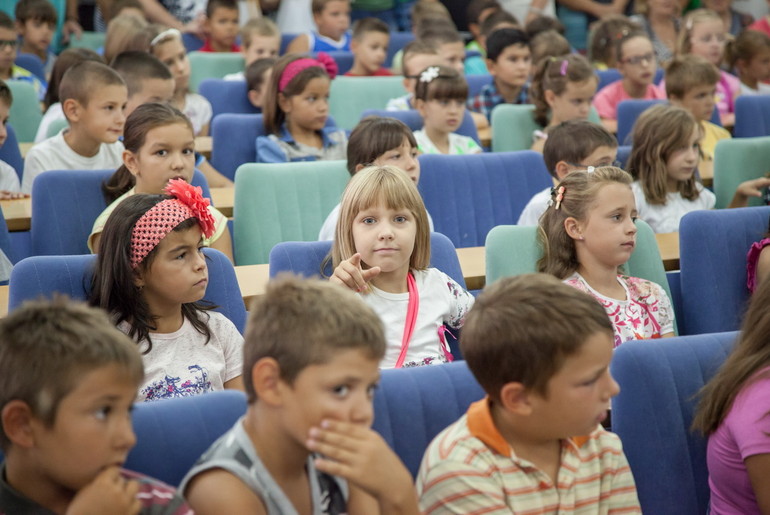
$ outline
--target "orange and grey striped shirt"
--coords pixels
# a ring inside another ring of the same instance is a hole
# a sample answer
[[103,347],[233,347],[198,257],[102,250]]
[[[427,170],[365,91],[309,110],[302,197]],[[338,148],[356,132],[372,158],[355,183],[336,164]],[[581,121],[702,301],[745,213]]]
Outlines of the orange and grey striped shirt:
[[641,512],[633,477],[618,436],[599,427],[586,437],[575,437],[562,441],[561,461],[556,484],[542,471],[526,460],[519,458],[494,425],[488,400],[484,399],[471,405],[466,414],[439,434],[430,444],[423,458],[417,480],[417,487],[422,511],[426,514],[511,514],[523,515],[556,514],[637,514]]

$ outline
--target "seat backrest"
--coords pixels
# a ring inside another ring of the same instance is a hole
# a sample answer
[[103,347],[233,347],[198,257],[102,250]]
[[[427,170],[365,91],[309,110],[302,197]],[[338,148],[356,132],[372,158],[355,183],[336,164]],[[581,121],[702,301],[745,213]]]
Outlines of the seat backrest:
[[695,211],[685,215],[680,222],[680,256],[682,299],[685,326],[683,335],[738,330],[749,294],[747,287],[746,256],[751,245],[762,238],[767,231],[770,207],[750,207],[752,208]]
[[222,113],[232,113],[255,114],[259,112],[251,103],[248,99],[247,94],[247,86],[245,81],[229,80],[208,78],[202,80],[199,86],[199,93],[205,97],[211,104],[212,108],[212,119]]
[[332,81],[331,85],[329,105],[329,113],[336,121],[338,127],[348,130],[352,130],[361,118],[361,114],[367,109],[384,109],[390,99],[403,96],[404,92],[401,76],[386,77],[349,77],[339,76]]
[[733,132],[734,138],[740,138],[770,136],[770,97],[766,95],[740,95],[735,102],[735,123]]
[[281,36],[281,42],[279,55],[283,56],[286,52],[288,45],[300,34],[292,33],[282,33]]
[[15,59],[14,64],[32,73],[43,82],[47,81],[42,60],[36,54],[22,53],[18,53]]
[[13,120],[14,127],[18,141],[23,143],[34,141],[42,116],[38,95],[33,86],[29,82],[15,81],[7,81],[7,84],[11,91],[13,96],[13,101],[9,115],[10,119]]
[[204,78],[222,78],[228,74],[243,71],[245,67],[244,58],[240,52],[212,53],[195,51],[188,54],[191,69],[189,87],[191,91],[198,91],[198,87]]
[[0,159],[13,167],[17,174],[20,182],[22,175],[24,162],[20,151],[19,144],[15,131],[10,123],[6,126],[7,130],[7,137],[5,143],[0,148]]
[[630,156],[632,149],[632,145],[622,145],[618,147],[616,160],[621,163],[621,168],[626,169]]
[[203,40],[194,34],[186,32],[182,33],[182,40],[186,50],[188,53],[191,52],[197,51],[203,46],[204,42]]
[[247,410],[246,394],[235,390],[223,390],[195,396],[170,399],[136,404],[132,416],[137,442],[129,454],[125,465],[127,469],[142,473],[176,487],[202,454],[222,435],[229,430]]
[[326,217],[336,205],[350,177],[344,160],[331,161],[321,161],[273,164],[247,164],[240,167],[235,177],[234,222],[235,258],[238,265],[268,263],[270,251],[274,245],[283,241],[315,241]]
[[104,47],[106,36],[106,32],[98,32],[84,31],[79,38],[75,37],[70,38],[69,47],[74,48],[88,48],[98,53]]
[[[326,54],[333,58],[338,67],[338,73],[340,76],[347,72],[351,69],[353,65],[354,59],[353,53],[349,51],[327,51]],[[317,56],[317,52],[310,53],[315,57]]]
[[495,226],[516,223],[522,211],[533,195],[552,185],[552,179],[546,170],[542,155],[532,151],[521,151],[455,156],[433,154],[420,156],[421,174],[419,189],[434,223],[434,230],[449,237],[457,248],[482,246],[490,229]]
[[403,32],[399,31],[392,31],[390,35],[387,54],[384,66],[389,67],[391,66],[394,55],[410,42],[415,39],[413,32],[407,31]]
[[622,145],[631,144],[631,136],[634,124],[642,112],[655,105],[665,103],[665,100],[641,100],[636,99],[632,100],[625,100],[620,102],[617,107],[617,140]]
[[[537,227],[506,225],[493,228],[486,237],[486,283],[490,284],[502,277],[533,273],[537,271],[537,261],[543,254],[537,239]],[[637,245],[630,259],[625,266],[625,270],[628,275],[642,278],[655,282],[663,288],[671,299],[671,293],[654,232],[643,220],[637,220]]]
[[615,68],[610,68],[605,70],[597,70],[596,74],[598,78],[597,92],[602,90],[603,88],[612,83],[622,79],[621,73]]
[[[390,111],[382,109],[366,109],[361,116],[362,119],[368,116],[390,117],[395,118],[403,122],[413,131],[419,130],[423,128],[424,122],[418,111],[414,109],[410,110]],[[466,110],[461,124],[455,132],[461,135],[473,138],[476,142],[480,144],[475,124],[470,113]]]
[[543,129],[533,118],[534,105],[529,104],[501,104],[493,109],[491,117],[492,139],[491,146],[492,152],[505,152],[527,150],[531,148],[533,141],[533,131]]
[[266,135],[261,114],[245,114],[223,113],[213,118],[211,126],[212,143],[211,162],[212,166],[225,176],[233,181],[237,168],[244,163],[252,163],[256,161],[256,137]]
[[611,371],[620,388],[620,393],[612,400],[612,429],[620,438],[634,476],[642,512],[660,515],[700,515],[708,512],[709,497],[708,474],[706,460],[706,439],[690,430],[698,392],[711,378],[729,353],[737,334],[733,332],[680,337],[662,340],[632,341],[624,343],[616,349],[612,360]]
[[[331,251],[332,241],[293,242],[280,242],[274,246],[270,253],[269,261],[270,265],[269,277],[274,277],[278,274],[284,272],[290,272],[306,277],[331,276],[333,270],[330,260],[321,274],[321,266]],[[434,232],[431,235],[431,255],[430,266],[438,269],[447,274],[459,284],[465,288],[465,282],[455,247],[447,237],[442,234]]]
[[[73,255],[90,253],[87,242],[95,221],[107,206],[102,191],[102,184],[113,174],[115,170],[54,170],[44,172],[35,178],[32,191],[32,211],[30,231],[32,255]],[[196,186],[200,186],[204,197],[210,198],[210,192],[205,177],[202,173],[196,170],[191,183]]]
[[[713,184],[716,197],[716,208],[720,209],[728,207],[739,184],[745,181],[765,176],[770,160],[770,136],[750,138],[731,138],[720,140],[716,146],[713,167]],[[749,206],[756,206],[763,205],[762,198],[749,197]]]
[[[19,306],[22,302],[40,297],[51,298],[55,292],[64,294],[76,300],[86,300],[89,294],[96,255],[67,255],[65,256],[35,256],[24,259],[15,265],[11,275],[9,294],[9,311]],[[225,255],[215,249],[207,248],[203,250],[207,258],[209,281],[204,299],[218,306],[215,310],[228,317],[242,333],[245,326],[246,313],[244,304],[233,266]]]
[[472,74],[465,76],[469,89],[468,93],[468,97],[471,98],[477,95],[481,92],[482,87],[492,82],[493,78],[490,74]]

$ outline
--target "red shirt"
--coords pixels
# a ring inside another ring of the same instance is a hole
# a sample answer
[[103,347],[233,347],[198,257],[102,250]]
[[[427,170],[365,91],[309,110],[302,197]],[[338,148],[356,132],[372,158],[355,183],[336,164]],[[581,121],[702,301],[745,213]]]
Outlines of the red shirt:
[[[207,39],[204,43],[202,47],[196,51],[203,52],[216,52],[211,45],[211,40]],[[240,52],[241,50],[240,46],[234,43],[233,44],[228,52]]]
[[378,76],[392,76],[393,74],[387,69],[383,67],[379,69],[375,72],[369,75],[362,75],[354,74],[349,71],[342,75],[345,75],[343,76],[355,77]]

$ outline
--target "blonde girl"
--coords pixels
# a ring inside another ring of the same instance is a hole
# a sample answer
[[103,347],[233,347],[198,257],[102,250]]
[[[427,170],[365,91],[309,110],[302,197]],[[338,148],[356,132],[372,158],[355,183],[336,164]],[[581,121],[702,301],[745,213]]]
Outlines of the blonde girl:
[[[646,110],[635,123],[633,134],[633,148],[626,168],[636,180],[632,185],[639,217],[644,220],[658,233],[678,232],[681,218],[690,211],[715,208],[716,197],[696,179],[696,171],[701,156],[700,145],[702,129],[690,112],[676,106],[658,105]],[[761,178],[743,182],[739,185],[729,207],[745,207],[750,196],[761,197],[761,189],[770,184],[770,179]]]
[[331,257],[335,269],[330,281],[358,292],[363,300],[377,312],[385,325],[388,347],[381,368],[429,365],[452,360],[445,336],[446,326],[460,328],[473,302],[473,297],[446,274],[430,266],[430,233],[426,210],[416,186],[405,172],[392,166],[371,166],[355,174],[344,191]]
[[549,129],[566,121],[587,119],[590,112],[592,101],[597,89],[598,79],[589,62],[582,56],[575,54],[558,57],[544,58],[539,64],[530,89],[530,101],[536,106],[533,114],[535,121],[546,130],[534,132],[532,150],[542,152]]
[[555,276],[570,285],[594,296],[603,306],[613,324],[615,347],[628,340],[656,338],[673,336],[674,313],[669,299],[663,288],[653,282],[621,274],[620,269],[630,258],[636,246],[636,207],[630,186],[632,177],[617,167],[600,167],[595,169],[571,172],[553,190],[550,205],[539,221],[538,238],[543,250],[543,256],[538,262],[538,270]]
[[[704,58],[719,68],[722,66],[725,55],[725,47],[729,37],[722,18],[715,12],[707,9],[698,9],[687,14],[684,19],[682,28],[677,41],[677,55],[693,54]],[[721,124],[726,127],[734,126],[734,119],[735,101],[741,90],[740,81],[737,77],[723,70],[720,70],[720,79],[716,87],[716,105],[720,115]]]
[[744,30],[732,41],[728,42],[726,49],[726,61],[729,67],[737,72],[740,82],[740,94],[747,95],[770,94],[770,51],[770,36],[762,32],[751,30]]
[[196,93],[190,92],[189,85],[191,69],[189,60],[179,31],[175,29],[168,29],[158,33],[152,38],[150,44],[150,52],[162,62],[168,66],[171,71],[175,81],[174,95],[171,101],[172,105],[184,113],[192,123],[195,136],[207,136],[213,111],[210,103],[203,96]]
[[329,95],[331,80],[337,75],[337,66],[333,59],[322,51],[314,58],[290,54],[279,59],[273,69],[263,105],[263,119],[266,136],[259,136],[256,141],[257,162],[279,162],[345,159],[347,139],[344,130],[326,126],[329,110]]
[[[188,182],[192,181],[195,160],[193,131],[189,121],[180,111],[167,104],[151,103],[139,106],[127,119],[124,131],[124,141],[123,164],[108,181],[104,189],[109,205],[95,221],[88,243],[92,251],[99,251],[101,234],[109,216],[121,203],[134,194],[160,194],[171,179],[182,179]],[[204,239],[204,244],[220,250],[232,260],[232,245],[226,217],[212,206],[208,206],[216,225],[212,235]]]

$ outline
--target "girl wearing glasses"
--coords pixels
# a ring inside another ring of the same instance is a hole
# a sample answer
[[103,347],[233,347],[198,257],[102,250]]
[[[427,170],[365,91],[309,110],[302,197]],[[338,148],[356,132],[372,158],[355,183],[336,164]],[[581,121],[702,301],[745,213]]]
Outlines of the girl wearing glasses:
[[655,55],[652,42],[644,32],[631,32],[618,40],[615,47],[617,58],[617,68],[622,75],[621,79],[606,86],[599,91],[595,97],[593,103],[605,127],[612,132],[617,132],[617,107],[620,102],[625,100],[640,99],[646,100],[657,99],[665,99],[665,92],[656,87],[653,83],[657,67]]

